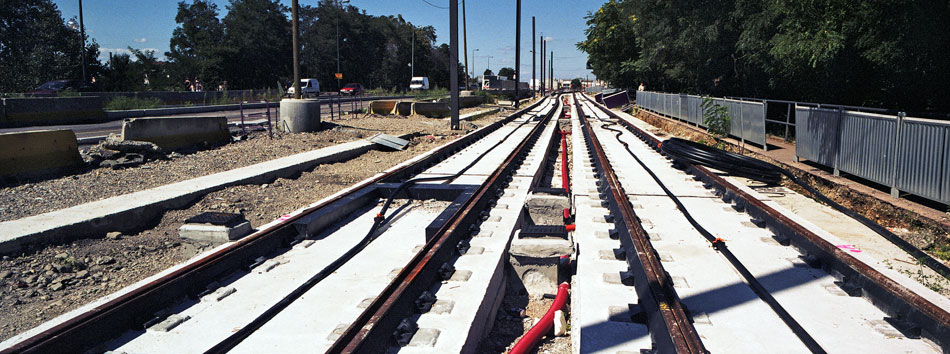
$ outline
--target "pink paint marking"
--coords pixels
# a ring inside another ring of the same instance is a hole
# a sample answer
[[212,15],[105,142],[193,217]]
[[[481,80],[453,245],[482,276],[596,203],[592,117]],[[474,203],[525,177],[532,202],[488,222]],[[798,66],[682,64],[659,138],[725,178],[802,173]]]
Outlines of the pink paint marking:
[[849,251],[849,252],[858,253],[863,252],[852,245],[837,245],[838,248]]
[[279,218],[280,221],[283,221],[288,219],[292,217],[290,214],[286,214]]

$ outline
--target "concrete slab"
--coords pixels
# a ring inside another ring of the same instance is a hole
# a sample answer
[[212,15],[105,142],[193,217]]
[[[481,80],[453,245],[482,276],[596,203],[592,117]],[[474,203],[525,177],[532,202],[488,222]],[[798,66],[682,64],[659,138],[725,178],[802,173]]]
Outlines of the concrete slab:
[[200,224],[184,224],[179,229],[179,236],[182,238],[200,241],[206,241],[216,243],[221,243],[236,240],[252,232],[251,223],[246,221],[235,226]]

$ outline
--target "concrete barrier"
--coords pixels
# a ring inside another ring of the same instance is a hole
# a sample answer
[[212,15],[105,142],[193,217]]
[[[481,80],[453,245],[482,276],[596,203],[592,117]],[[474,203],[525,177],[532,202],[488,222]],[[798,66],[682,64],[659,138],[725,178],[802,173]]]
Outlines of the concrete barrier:
[[15,126],[34,125],[40,123],[61,121],[65,118],[73,122],[82,122],[99,121],[106,118],[105,112],[102,107],[102,97],[51,97],[49,98],[4,98],[2,104],[4,108],[2,126]]
[[411,101],[401,101],[396,104],[395,113],[396,114],[404,116],[408,116],[412,114],[412,110],[413,102]]
[[[475,107],[483,104],[485,100],[484,96],[474,96],[471,95],[467,96],[459,96],[459,103],[460,109]],[[440,102],[449,103],[451,98],[445,98],[440,100]]]
[[443,117],[449,115],[451,111],[448,103],[442,102],[416,102],[412,104],[412,108],[413,114],[417,114],[422,115],[428,117]]
[[376,100],[369,103],[369,113],[376,114],[386,115],[390,115],[395,113],[395,109],[399,101],[391,100]]
[[76,137],[72,130],[48,130],[19,133],[0,133],[0,177],[7,177],[17,175],[27,175],[53,171],[60,169],[81,166],[83,161],[79,154]]
[[280,101],[280,114],[278,124],[278,129],[287,132],[292,132],[294,133],[316,131],[320,128],[321,118],[321,104],[319,100],[315,99],[285,99]]
[[122,133],[122,139],[152,142],[164,149],[175,149],[199,144],[205,142],[216,144],[229,142],[231,138],[227,125],[227,117],[171,117],[167,118],[142,118],[128,119],[123,122]]

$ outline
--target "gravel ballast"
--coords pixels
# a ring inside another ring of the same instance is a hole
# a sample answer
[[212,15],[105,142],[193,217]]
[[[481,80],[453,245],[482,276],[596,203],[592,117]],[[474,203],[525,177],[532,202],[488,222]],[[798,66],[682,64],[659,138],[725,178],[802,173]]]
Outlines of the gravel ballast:
[[[184,261],[214,245],[188,241],[178,238],[178,229],[185,219],[206,211],[242,212],[255,228],[260,226],[411,158],[449,142],[468,131],[450,131],[447,119],[365,116],[360,118],[325,122],[325,129],[315,133],[281,134],[270,140],[265,132],[256,132],[247,140],[166,160],[151,161],[137,167],[117,170],[101,168],[74,175],[29,184],[0,187],[0,221],[11,220],[249,165],[277,158],[383,133],[395,135],[418,132],[404,151],[372,150],[348,161],[320,165],[293,178],[280,178],[267,184],[234,186],[207,194],[185,209],[168,211],[158,220],[143,220],[143,230],[133,235],[111,233],[103,238],[87,238],[63,245],[50,246],[21,256],[4,256],[0,262],[0,307],[4,314],[0,319],[0,340],[4,340],[50,319]],[[477,119],[474,124],[480,127],[503,117],[501,113]]]

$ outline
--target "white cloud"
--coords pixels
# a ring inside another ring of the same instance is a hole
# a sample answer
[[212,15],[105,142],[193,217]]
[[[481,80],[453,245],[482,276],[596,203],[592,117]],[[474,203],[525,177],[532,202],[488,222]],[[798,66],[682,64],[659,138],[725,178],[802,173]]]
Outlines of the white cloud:
[[143,43],[147,42],[147,39],[145,37],[141,37],[143,38],[137,39],[132,40],[137,43]]

